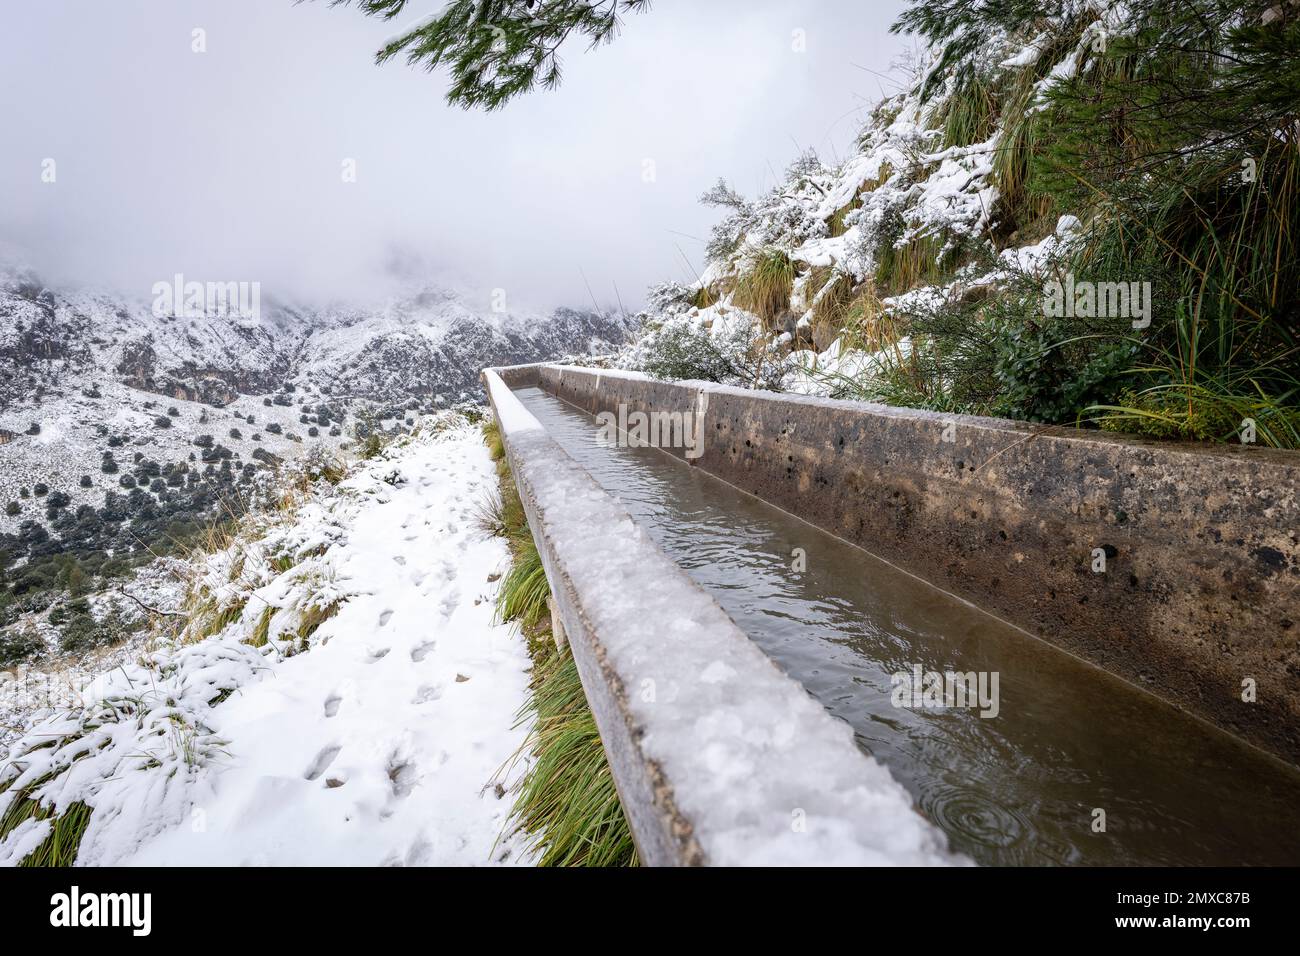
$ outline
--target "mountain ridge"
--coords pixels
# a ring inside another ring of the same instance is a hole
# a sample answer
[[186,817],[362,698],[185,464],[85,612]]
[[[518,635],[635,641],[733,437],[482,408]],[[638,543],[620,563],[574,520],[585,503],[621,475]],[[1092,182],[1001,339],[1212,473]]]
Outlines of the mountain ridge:
[[234,314],[170,315],[151,310],[146,303],[107,292],[50,288],[30,269],[0,275],[0,394],[0,413],[46,392],[85,387],[81,379],[113,379],[140,391],[222,407],[241,395],[264,395],[292,385],[331,398],[359,398],[378,403],[477,393],[477,372],[483,365],[537,360],[621,345],[635,328],[631,317],[560,307],[548,313],[486,312],[471,308],[462,293],[427,285],[392,296],[375,305],[340,304],[314,306],[267,297],[254,319]]

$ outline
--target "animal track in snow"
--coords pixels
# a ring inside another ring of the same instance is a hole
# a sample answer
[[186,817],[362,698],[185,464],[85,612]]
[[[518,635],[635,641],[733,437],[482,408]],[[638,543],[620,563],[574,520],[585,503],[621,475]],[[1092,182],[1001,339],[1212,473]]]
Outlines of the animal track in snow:
[[342,699],[338,694],[331,694],[324,702],[324,713],[327,718],[331,718],[337,715]]
[[377,649],[368,649],[367,663],[374,663],[384,658],[390,652],[391,648],[385,647]]
[[421,643],[410,652],[411,661],[416,662],[423,661],[430,652],[436,648],[436,641],[431,640]]
[[314,781],[320,777],[333,761],[341,750],[340,745],[330,745],[321,750],[315,757],[305,774],[307,780]]
[[394,612],[390,609],[382,611],[379,620],[379,626],[382,627],[386,626],[391,619]]

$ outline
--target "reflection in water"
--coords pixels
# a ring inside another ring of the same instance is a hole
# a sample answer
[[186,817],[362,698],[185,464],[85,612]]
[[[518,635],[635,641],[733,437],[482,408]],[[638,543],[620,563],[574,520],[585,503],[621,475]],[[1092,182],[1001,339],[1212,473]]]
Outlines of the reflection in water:
[[[632,513],[666,552],[712,595],[754,641],[830,710],[853,726],[860,747],[880,759],[913,795],[921,812],[947,832],[953,847],[986,864],[1300,864],[1300,773],[1128,685],[953,598],[829,535],[653,448],[601,448],[594,418],[534,388],[518,395],[562,446]],[[905,709],[891,704],[891,675],[919,666],[926,671],[999,672],[1001,707],[996,718],[980,718],[977,709]],[[796,547],[807,552],[807,568],[800,574],[791,570]],[[1093,833],[1094,808],[1105,810],[1106,833]]]

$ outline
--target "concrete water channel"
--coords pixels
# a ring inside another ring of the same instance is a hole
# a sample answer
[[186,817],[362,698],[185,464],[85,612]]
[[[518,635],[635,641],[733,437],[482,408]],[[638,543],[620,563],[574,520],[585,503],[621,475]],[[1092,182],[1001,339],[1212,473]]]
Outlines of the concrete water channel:
[[[912,795],[920,812],[947,834],[952,848],[986,865],[1294,864],[1300,861],[1300,773],[1284,762],[1041,640],[656,448],[612,444],[595,417],[533,386],[515,392],[553,440],[622,505],[664,551],[719,603],[745,634],[835,716],[849,723],[861,750],[882,762]],[[969,707],[919,707],[897,694],[898,674],[920,671],[996,674],[996,703],[973,701]],[[1104,830],[1097,829],[1098,810],[1104,811]]]

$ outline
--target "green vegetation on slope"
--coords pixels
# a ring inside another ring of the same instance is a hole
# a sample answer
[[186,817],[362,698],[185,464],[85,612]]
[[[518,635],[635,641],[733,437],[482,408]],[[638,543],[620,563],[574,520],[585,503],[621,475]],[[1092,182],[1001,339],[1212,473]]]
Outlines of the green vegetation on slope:
[[531,753],[532,761],[518,788],[510,822],[528,834],[532,845],[542,849],[541,866],[634,866],[638,863],[629,827],[620,804],[606,756],[571,653],[557,649],[550,628],[549,585],[507,462],[497,422],[490,419],[483,427],[485,439],[501,477],[499,493],[488,501],[479,515],[480,526],[489,533],[505,537],[512,554],[512,567],[503,580],[496,599],[499,618],[519,624],[534,663],[529,699],[518,715],[520,725],[528,725],[528,736],[519,756]]
[[[1299,177],[1300,19],[1291,11],[1266,19],[1268,4],[1239,0],[1142,0],[1131,5],[1123,35],[1096,40],[1095,13],[1086,12],[1055,37],[1035,65],[1014,70],[994,86],[966,81],[938,111],[947,143],[981,135],[985,110],[1002,116],[1003,130],[993,174],[1001,192],[997,240],[1024,243],[1059,211],[1070,211],[1087,224],[1087,240],[1054,264],[1058,274],[1092,282],[1151,283],[1151,325],[1141,330],[1126,322],[1048,317],[1043,307],[1041,283],[1007,281],[988,299],[914,311],[906,324],[921,340],[912,369],[920,386],[897,396],[915,403],[1060,423],[1086,422],[1163,437],[1235,442],[1250,423],[1260,444],[1300,448],[1300,357],[1295,336],[1300,300]],[[928,0],[914,4],[901,23],[940,45],[953,69],[970,68],[980,50],[1004,34],[1027,40],[1058,11],[1059,3],[1028,1],[1012,4]],[[1077,47],[1085,54],[1076,76],[1050,87],[1043,109],[1026,109],[1043,70]],[[907,379],[900,371],[887,388]]]

